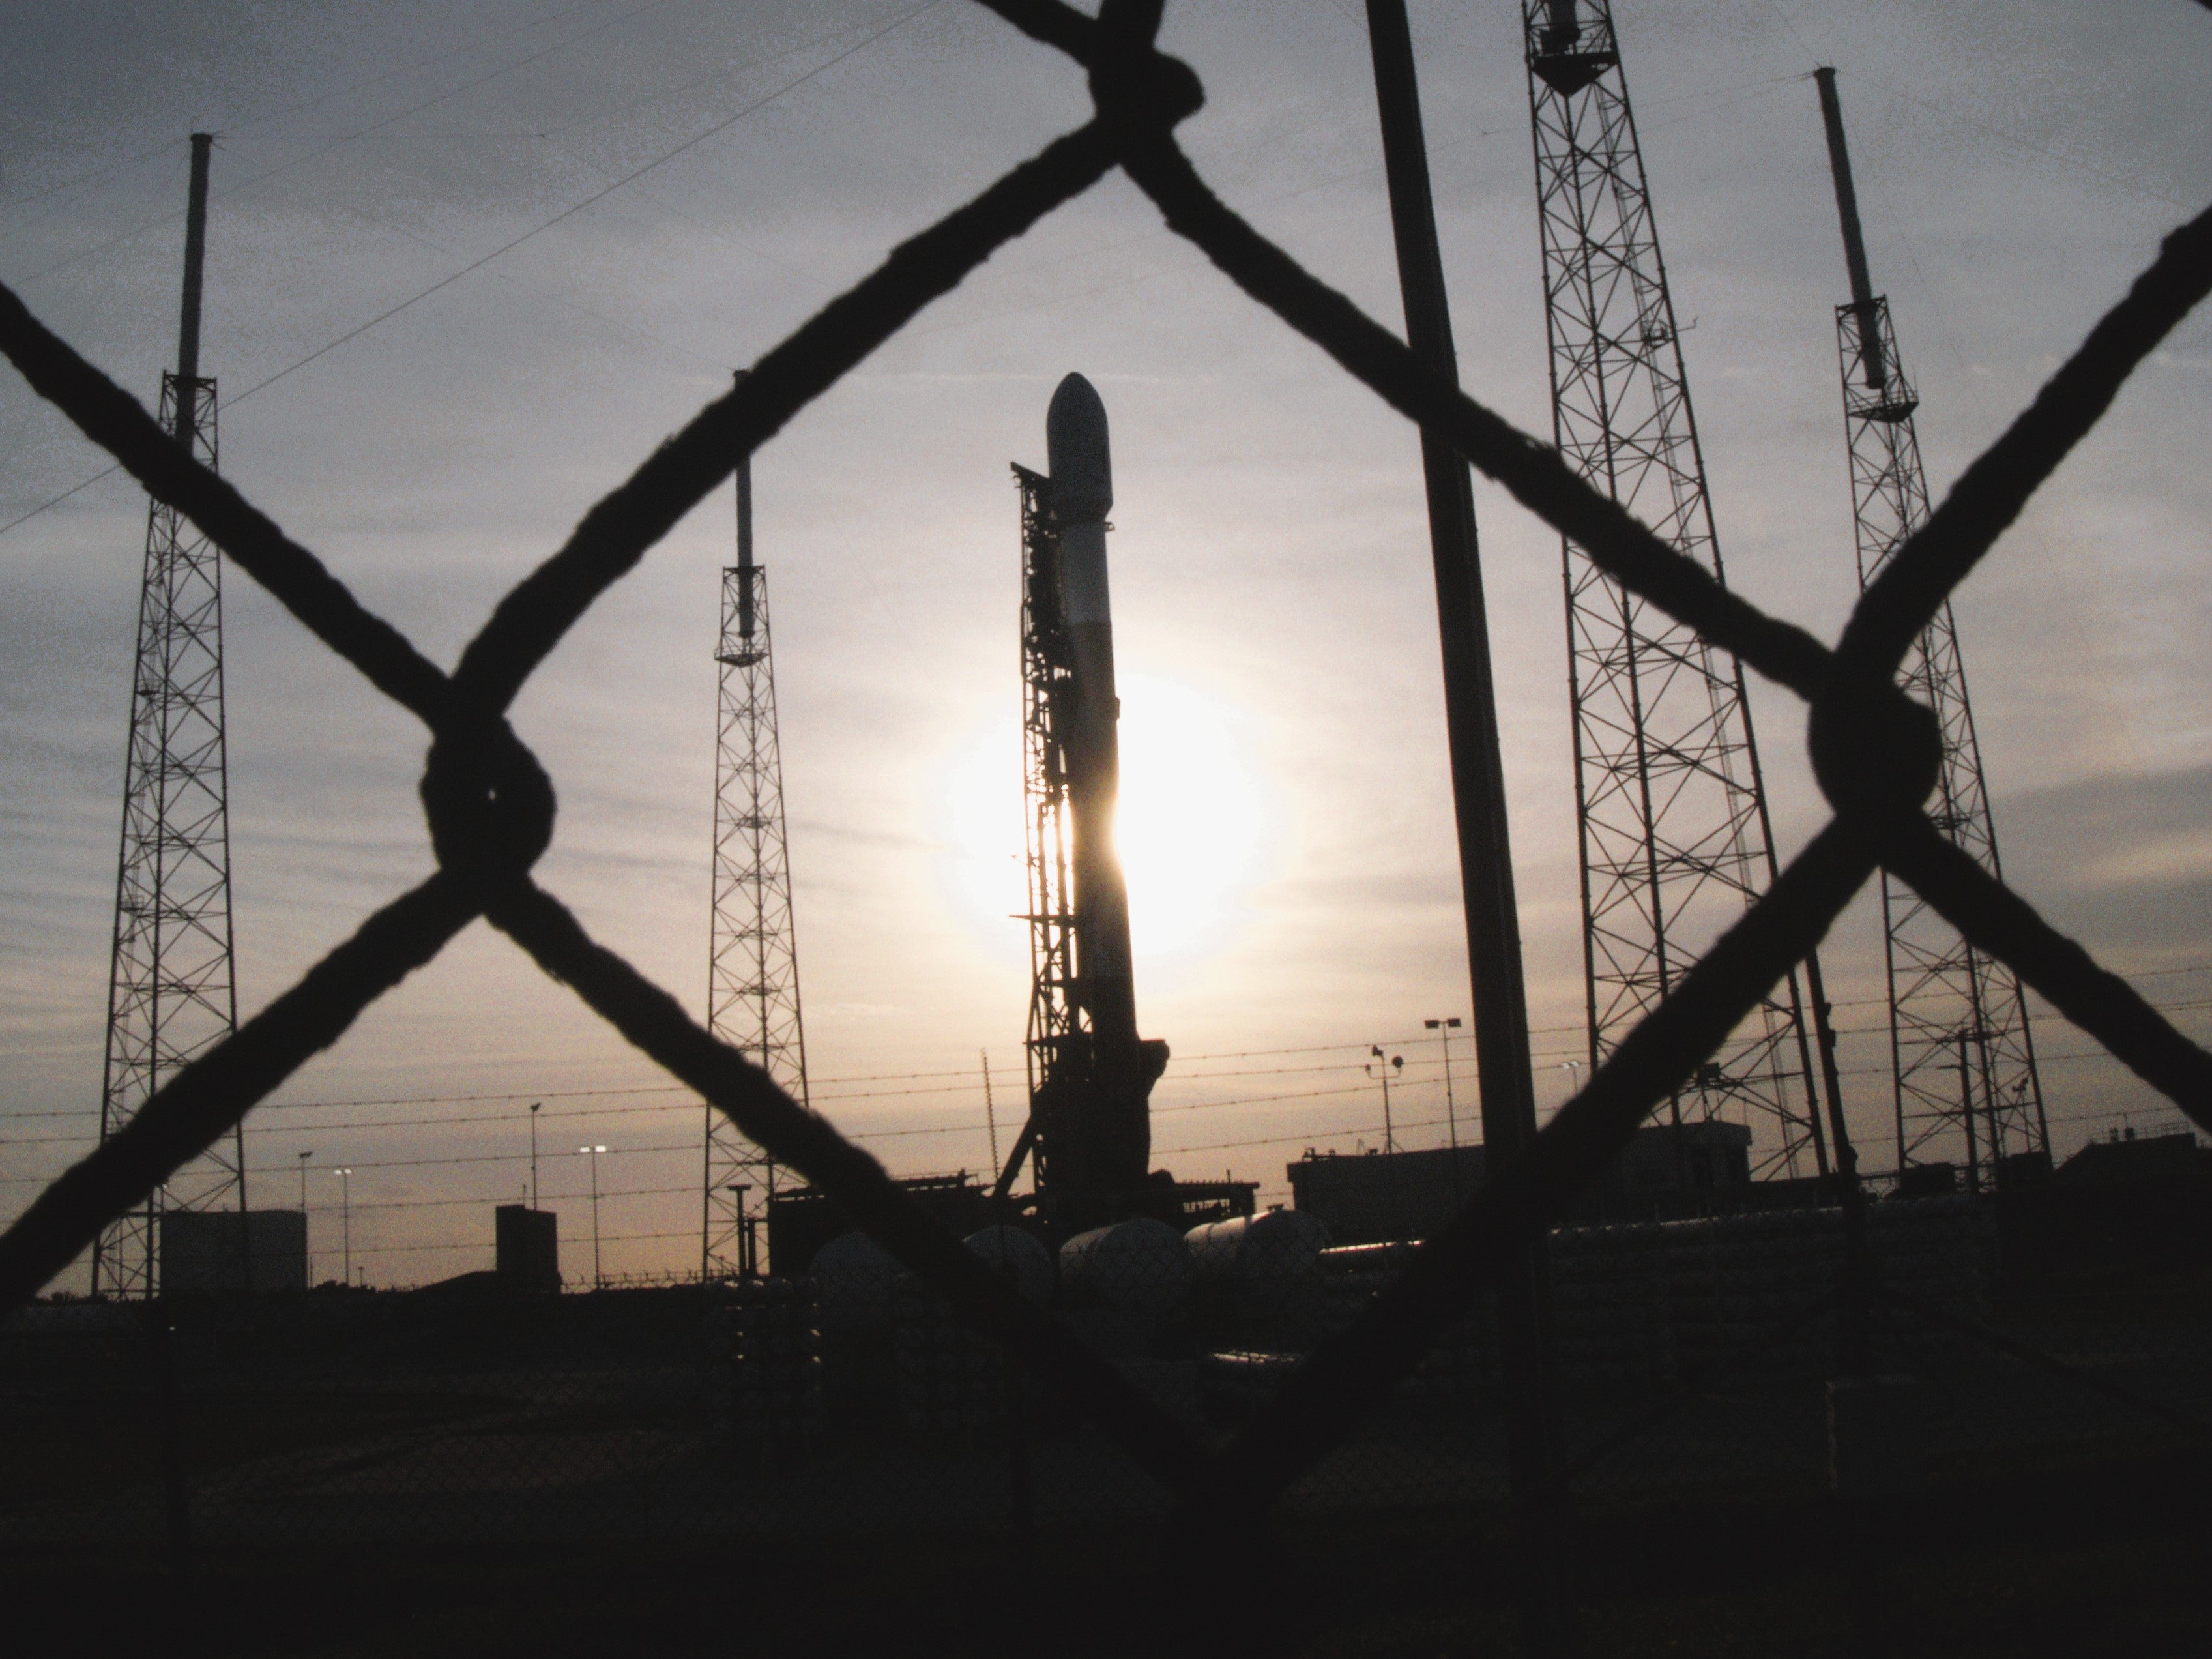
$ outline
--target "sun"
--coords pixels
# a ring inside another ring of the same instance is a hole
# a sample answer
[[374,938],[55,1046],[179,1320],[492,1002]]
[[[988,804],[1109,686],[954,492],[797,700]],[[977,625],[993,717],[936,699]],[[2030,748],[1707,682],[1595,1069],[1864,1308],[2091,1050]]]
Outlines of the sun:
[[[1137,672],[1121,680],[1121,784],[1115,834],[1129,896],[1133,948],[1139,967],[1211,955],[1233,933],[1259,867],[1266,836],[1266,793],[1241,712],[1217,698],[1172,680]],[[1007,921],[1027,911],[1019,722],[1011,711],[976,731],[947,771],[946,846],[963,908],[975,923],[1022,945]]]

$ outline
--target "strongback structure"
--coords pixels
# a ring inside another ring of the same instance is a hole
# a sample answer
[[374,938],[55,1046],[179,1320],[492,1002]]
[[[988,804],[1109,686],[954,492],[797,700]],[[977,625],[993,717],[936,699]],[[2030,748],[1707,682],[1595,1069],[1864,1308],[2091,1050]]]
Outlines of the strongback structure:
[[[738,461],[736,475],[737,564],[723,571],[721,618],[716,659],[720,667],[708,1012],[709,1030],[740,1050],[803,1106],[809,1103],[783,795],[765,569],[754,563],[750,458]],[[768,1154],[748,1141],[710,1104],[706,1109],[702,1272],[709,1279],[756,1272],[753,1225],[775,1188],[778,1171]]]
[[1017,466],[1023,537],[1022,638],[1029,912],[1034,974],[1027,1035],[1030,1115],[997,1184],[1004,1200],[1024,1159],[1034,1158],[1038,1205],[1046,1224],[1060,1237],[1147,1209],[1154,1185],[1149,1178],[1149,1093],[1167,1062],[1167,1045],[1138,1037],[1126,890],[1112,833],[1118,782],[1118,717],[1104,544],[1112,493],[1105,410],[1089,381],[1071,374],[1056,390],[1048,417],[1048,477]]
[[[1570,542],[1564,546],[1583,897],[1589,1043],[1594,1064],[1676,984],[1706,945],[1773,880],[1775,857],[1741,664],[1611,580]],[[1671,301],[1607,0],[1523,0],[1557,443],[1571,465],[1717,576],[1723,574]],[[1801,981],[1793,971],[1668,1108],[1674,1121],[1740,1117],[1755,1128],[1754,1166],[1763,1175],[1826,1175],[1828,1165]],[[1811,1011],[1826,1028],[1815,979]]]
[[[1881,877],[1898,1168],[1962,1161],[1970,1190],[2000,1172],[2008,1154],[2049,1152],[2048,1131],[2028,1013],[2016,974],[1977,950],[1926,902],[1884,871]],[[1860,582],[1863,587],[1929,514],[1914,418],[1918,399],[1900,364],[1887,298],[1872,291],[1832,68],[1816,70],[1852,297],[1835,310]],[[1901,684],[1937,714],[1942,738],[1942,763],[1930,816],[1945,835],[1993,874],[2002,873],[1953,612],[1948,598],[1904,663]]]
[[[177,1070],[230,1035],[237,1020],[227,799],[220,550],[171,507],[151,503],[145,551],[127,752],[100,1112],[101,1139],[118,1132]],[[99,1236],[90,1259],[94,1296],[150,1297],[161,1290],[159,1243],[161,1208],[246,1210],[242,1127]],[[196,459],[212,469],[217,463],[216,381],[199,374],[199,334],[210,137],[193,134],[178,368],[162,377],[161,422]],[[252,1283],[241,1224],[240,1273]]]

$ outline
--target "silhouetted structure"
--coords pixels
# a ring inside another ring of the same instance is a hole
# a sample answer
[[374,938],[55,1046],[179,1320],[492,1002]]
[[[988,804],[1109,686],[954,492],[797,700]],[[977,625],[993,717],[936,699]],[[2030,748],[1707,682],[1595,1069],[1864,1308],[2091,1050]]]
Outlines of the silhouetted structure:
[[[716,785],[708,1024],[715,1036],[739,1048],[803,1106],[809,1102],[765,569],[755,564],[750,457],[739,459],[735,474],[737,564],[724,570],[720,637]],[[777,1186],[777,1169],[766,1152],[750,1143],[711,1104],[705,1109],[701,1273],[710,1279],[754,1271],[751,1206],[765,1204]]]
[[[1753,1183],[1750,1177],[1751,1132],[1743,1125],[1716,1121],[1644,1127],[1571,1209],[1568,1221],[1651,1220],[1756,1207],[1793,1207],[1833,1201],[1819,1182]],[[1297,1209],[1316,1215],[1339,1245],[1425,1238],[1443,1227],[1486,1181],[1488,1165],[1486,1147],[1479,1146],[1348,1154],[1310,1151],[1286,1168]]]
[[[100,1109],[100,1139],[117,1133],[174,1073],[236,1029],[236,1009],[228,837],[219,549],[169,505],[150,503],[133,678]],[[157,1292],[156,1229],[162,1209],[246,1209],[242,1127],[135,1210],[103,1229],[90,1257],[93,1294],[143,1297]],[[199,374],[199,342],[210,136],[193,134],[178,366],[161,378],[161,422],[179,444],[210,469],[217,464],[216,380]],[[251,1263],[240,1254],[238,1272],[250,1275]]]
[[299,1210],[261,1210],[253,1212],[170,1210],[159,1218],[159,1273],[161,1293],[169,1296],[305,1291],[307,1287],[307,1217]]
[[2006,1273],[2018,1282],[2049,1282],[2084,1276],[2145,1278],[2201,1271],[2212,1266],[2212,1153],[2189,1131],[2138,1138],[2130,1130],[2088,1145],[2040,1181],[2020,1180],[2016,1168],[2000,1167],[1996,1203]]
[[[781,1278],[795,1278],[806,1273],[823,1244],[858,1229],[848,1211],[826,1194],[811,1186],[777,1190],[765,1203],[769,1273]],[[966,1237],[994,1219],[990,1189],[976,1176],[963,1171],[955,1174],[908,1178],[897,1183],[913,1202],[956,1235]]]
[[[2027,1009],[2017,974],[1968,943],[1945,918],[1885,869],[1881,872],[1893,1065],[1895,1134],[1899,1169],[1963,1158],[1967,1190],[1978,1191],[2003,1159],[2022,1153],[2049,1154],[2049,1134]],[[1872,290],[1832,68],[1816,70],[1852,298],[1835,311],[1853,502],[1858,575],[1863,589],[1929,514],[1916,426],[1917,394],[1901,369],[1887,299]],[[1952,605],[1947,596],[1907,656],[1900,682],[1937,715],[1943,744],[1936,799],[1928,813],[1941,832],[1996,877],[2002,874]]]
[[[1572,543],[1563,541],[1580,844],[1589,1048],[1595,1065],[1682,979],[1701,951],[1772,883],[1777,864],[1741,667],[1737,659],[1609,578]],[[1724,580],[1675,319],[1607,0],[1523,0],[1556,441],[1568,463],[1678,550]],[[1759,1158],[1762,1173],[1827,1173],[1828,1164],[1799,978],[1793,970],[1665,1109],[1673,1123],[1748,1113],[1779,1137]],[[1815,1024],[1826,1027],[1816,957],[1807,963]]]
[[1113,832],[1119,780],[1118,713],[1105,540],[1112,494],[1106,413],[1096,392],[1080,374],[1067,374],[1055,392],[1047,418],[1049,477],[1014,467],[1020,490],[1024,562],[1022,624],[1027,842],[1033,976],[1028,1037],[1030,1113],[996,1185],[1006,1198],[1025,1159],[1035,1158],[1036,1204],[1050,1231],[1061,1238],[1158,1205],[1159,1184],[1149,1175],[1149,1094],[1168,1060],[1167,1044],[1138,1036],[1126,889]]
[[503,1205],[495,1209],[495,1274],[501,1290],[532,1294],[557,1292],[562,1285],[559,1266],[557,1214],[519,1205]]

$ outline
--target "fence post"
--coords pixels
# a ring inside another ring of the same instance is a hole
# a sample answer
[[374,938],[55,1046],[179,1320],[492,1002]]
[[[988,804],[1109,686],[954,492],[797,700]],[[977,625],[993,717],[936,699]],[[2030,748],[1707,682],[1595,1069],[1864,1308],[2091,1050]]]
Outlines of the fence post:
[[[1468,463],[1439,434],[1423,429],[1422,445],[1444,669],[1446,713],[1470,963],[1482,1121],[1490,1178],[1527,1149],[1536,1135],[1524,981],[1494,691]],[[1565,1652],[1570,1642],[1559,1553],[1551,1547],[1557,1471],[1556,1365],[1553,1354],[1546,1240],[1535,1235],[1500,1263],[1494,1284],[1507,1408],[1508,1450],[1525,1650],[1543,1659]],[[1367,15],[1409,348],[1431,372],[1456,385],[1456,368],[1419,102],[1418,85],[1404,0],[1369,0]]]
[[189,1493],[183,1462],[181,1411],[173,1316],[167,1298],[156,1298],[146,1303],[144,1314],[150,1336],[156,1394],[155,1410],[161,1474],[167,1531],[174,1567],[180,1572],[187,1566],[191,1542]]

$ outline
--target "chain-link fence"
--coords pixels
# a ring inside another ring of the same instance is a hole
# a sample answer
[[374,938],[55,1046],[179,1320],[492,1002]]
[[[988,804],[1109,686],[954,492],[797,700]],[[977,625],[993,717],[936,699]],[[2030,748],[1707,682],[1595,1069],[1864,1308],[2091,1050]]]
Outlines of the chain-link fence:
[[[568,542],[501,601],[449,674],[429,661],[229,484],[179,451],[149,414],[0,291],[0,346],[32,385],[430,732],[422,795],[439,865],[224,1042],[167,1080],[130,1124],[48,1188],[0,1241],[13,1474],[1,1525],[20,1538],[412,1539],[706,1536],[1158,1517],[1169,1557],[1233,1558],[1218,1529],[1183,1548],[1210,1506],[1252,1518],[1490,1507],[1521,1534],[1555,1543],[1610,1505],[1825,1494],[1877,1504],[1953,1470],[2202,1442],[2206,1372],[2200,1310],[2111,1319],[2003,1307],[1984,1213],[1968,1202],[1852,1204],[1834,1207],[1576,1229],[1553,1236],[1558,1440],[1550,1486],[1514,1489],[1484,1285],[1497,1264],[1556,1224],[1632,1137],[1884,867],[2209,1130],[2212,1058],[1948,841],[1922,811],[1939,752],[1929,716],[1894,684],[1906,649],[2143,360],[2212,286],[2212,214],[2191,221],[1872,583],[1834,646],[1744,601],[1574,474],[1553,450],[1429,372],[1390,331],[1311,276],[1212,195],[1174,137],[1204,96],[1191,70],[1153,49],[1160,5],[1109,0],[1095,21],[1051,0],[985,0],[1005,20],[1090,71],[1091,117],[912,240],[774,349],[586,514]],[[965,1243],[925,1215],[871,1157],[780,1091],[584,928],[530,873],[552,833],[553,785],[505,719],[517,691],[578,618],[747,455],[994,250],[1118,167],[1235,283],[1572,541],[1612,578],[1808,703],[1811,763],[1835,816],[1540,1133],[1423,1243],[1341,1247],[1269,1216],[1196,1240],[1126,1229],[1053,1254],[999,1234]],[[495,1303],[341,1292],[277,1305],[23,1306],[92,1241],[480,915],[775,1158],[832,1195],[872,1238],[853,1261],[784,1280]],[[1547,1543],[1583,1563],[1572,1589],[1601,1630],[1613,1559]],[[1879,1606],[1879,1550],[1844,1551],[1861,1609]]]

